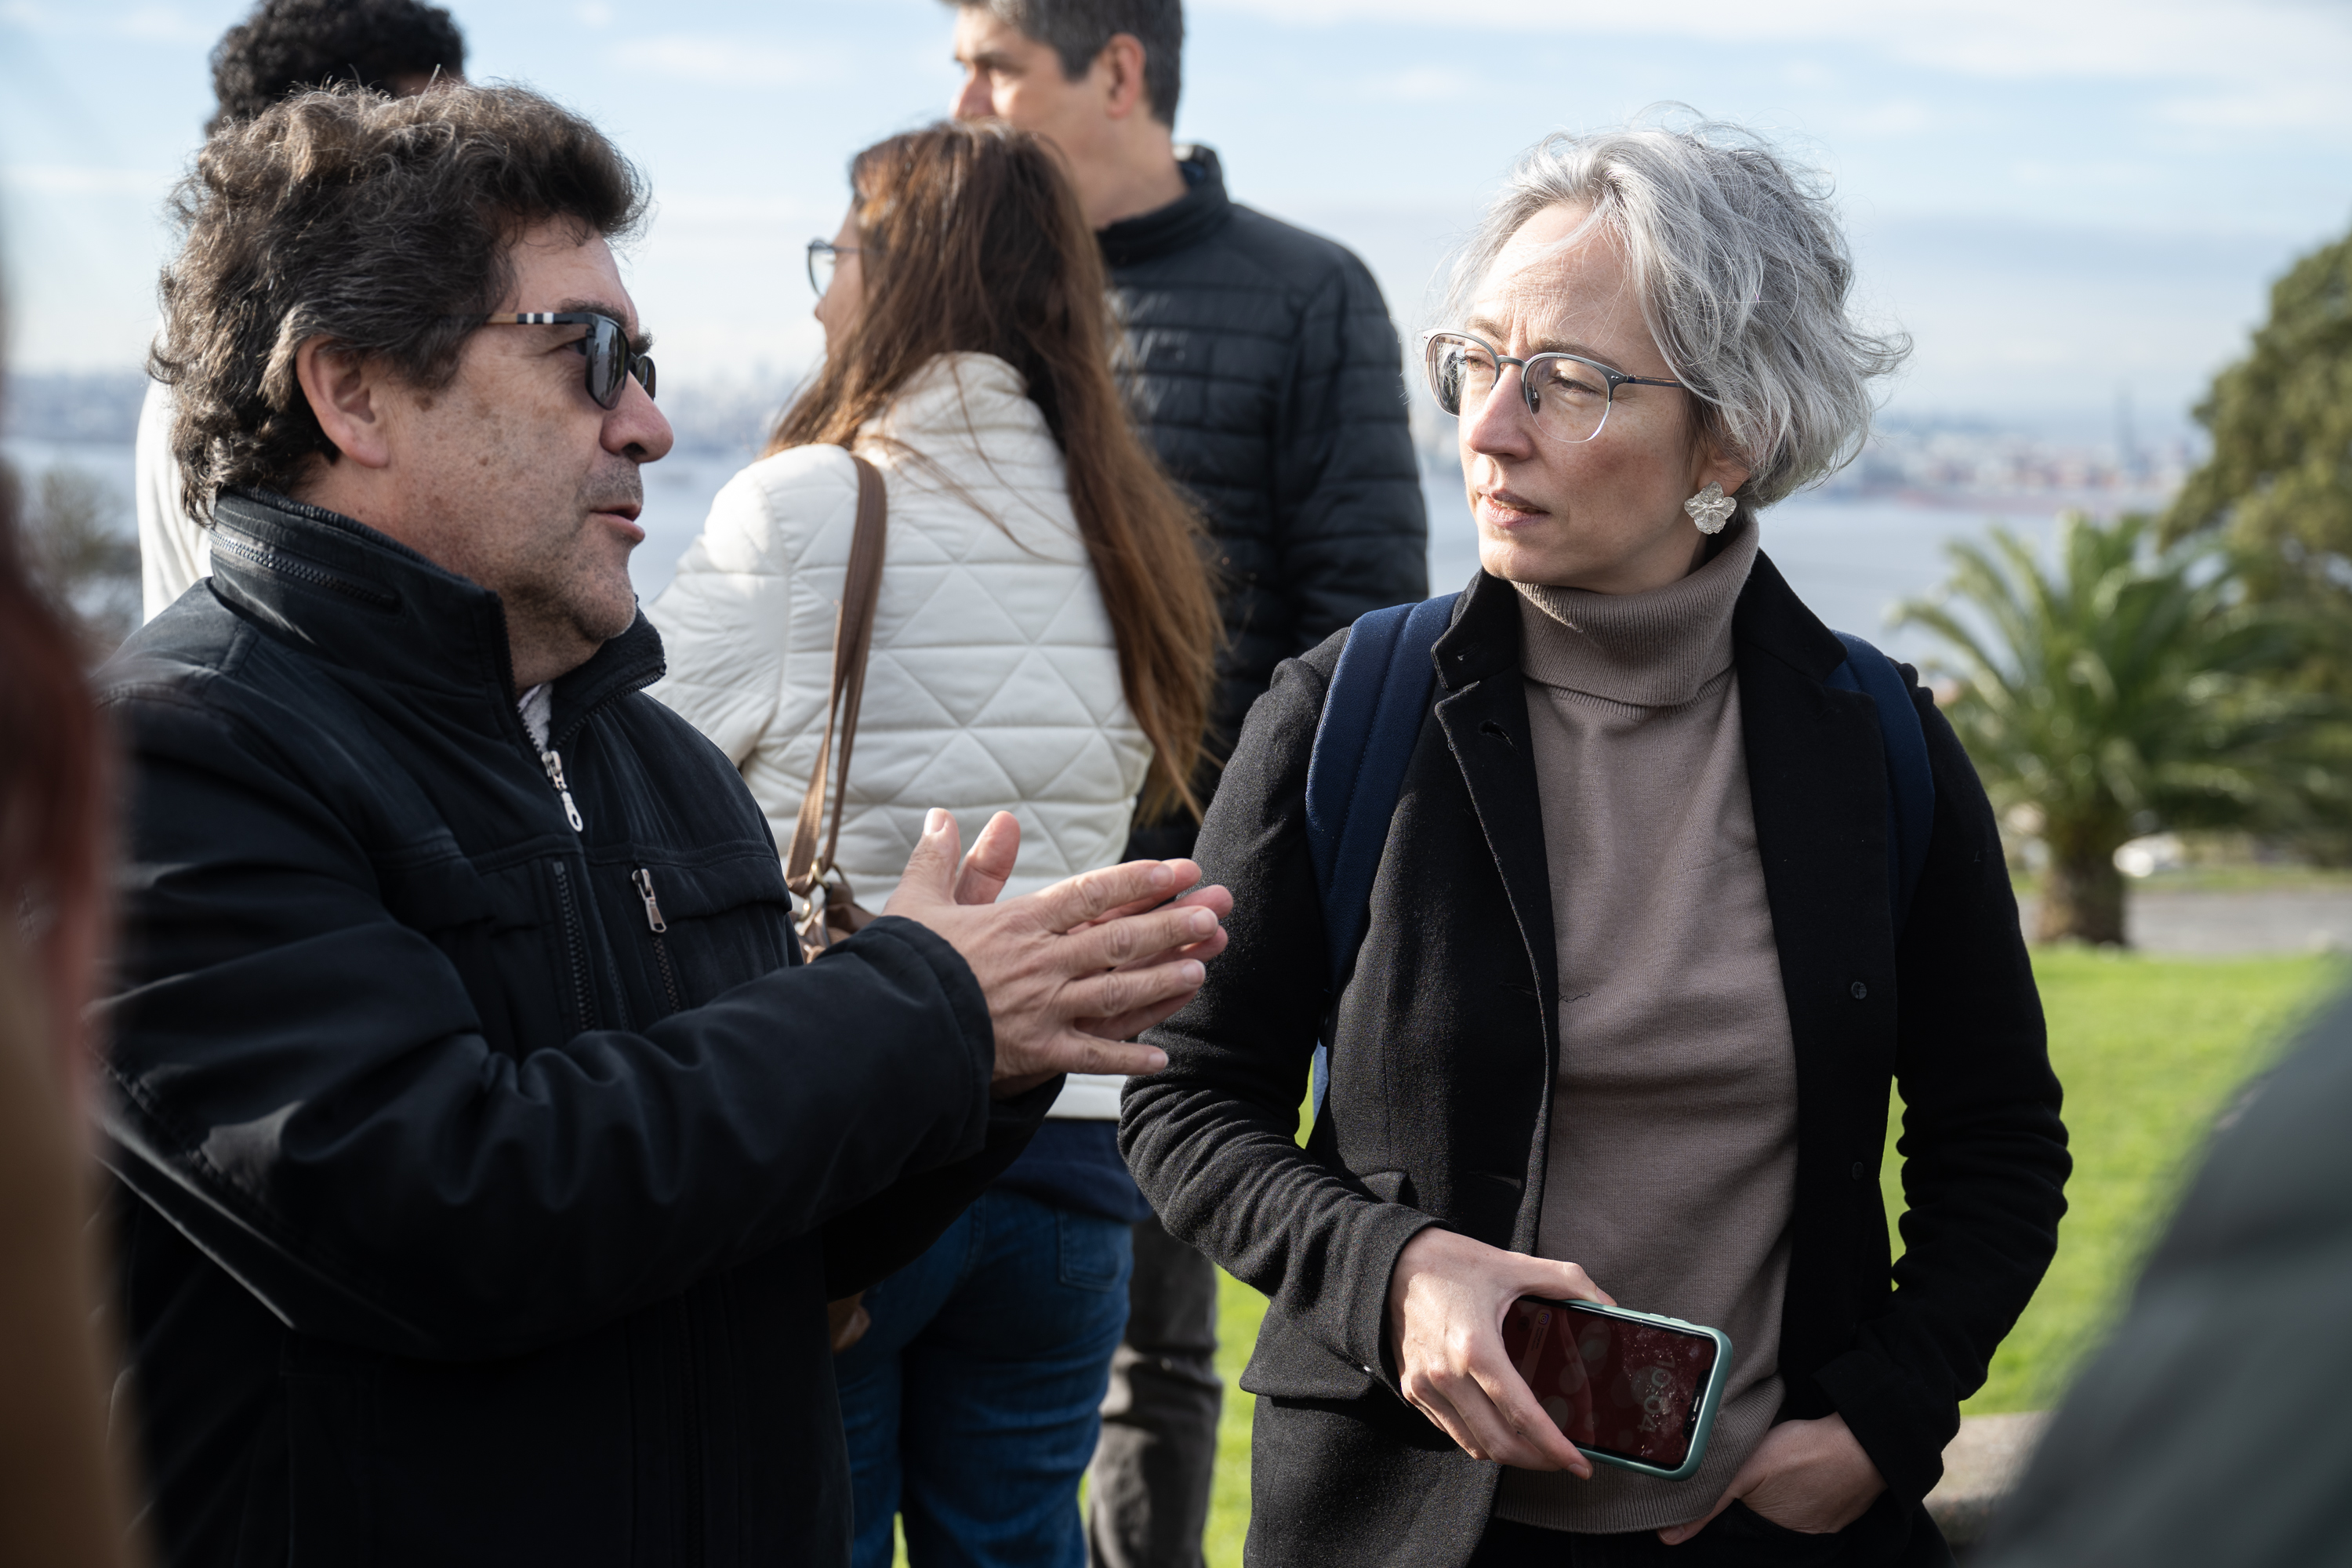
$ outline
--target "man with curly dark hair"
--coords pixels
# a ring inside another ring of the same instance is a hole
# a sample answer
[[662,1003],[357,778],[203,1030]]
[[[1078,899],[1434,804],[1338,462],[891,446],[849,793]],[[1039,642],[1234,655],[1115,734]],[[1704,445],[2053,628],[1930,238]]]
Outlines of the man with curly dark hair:
[[178,394],[173,447],[215,544],[213,574],[129,639],[100,682],[131,762],[103,1119],[122,1258],[123,1331],[142,1415],[152,1529],[172,1568],[373,1563],[838,1567],[847,1562],[851,1497],[826,1310],[917,1258],[1024,1144],[1069,1071],[1151,1072],[1165,1059],[1127,1040],[1197,990],[1229,904],[1183,861],[1108,867],[1000,904],[1020,830],[1000,813],[962,858],[951,814],[935,810],[882,916],[805,964],[767,820],[728,757],[647,693],[665,656],[629,585],[646,465],[670,449],[647,339],[614,255],[646,210],[639,174],[593,125],[525,89],[457,86],[398,100],[352,88],[299,94],[213,138],[172,204],[184,240],[167,272],[156,368]]
[[[204,127],[207,137],[228,125],[253,120],[294,91],[346,82],[400,98],[436,84],[464,81],[465,37],[448,10],[415,0],[262,0],[249,15],[222,36],[210,57],[216,110]],[[161,382],[152,382],[142,408],[137,437],[135,497],[138,510],[144,618],[153,617],[206,573],[209,547],[203,529],[178,501],[183,478],[167,447],[173,411],[170,394]]]
[[463,79],[466,49],[463,35],[447,10],[414,0],[263,0],[247,18],[226,32],[210,57],[217,110],[205,128],[207,135],[234,121],[254,119],[293,90],[350,82],[397,97],[419,92],[436,79]]

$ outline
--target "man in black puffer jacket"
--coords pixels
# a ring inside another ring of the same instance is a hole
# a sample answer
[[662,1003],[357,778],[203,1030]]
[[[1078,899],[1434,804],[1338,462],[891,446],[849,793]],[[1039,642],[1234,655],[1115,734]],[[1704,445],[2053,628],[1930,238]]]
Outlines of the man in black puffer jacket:
[[[1276,666],[1374,608],[1426,597],[1426,516],[1409,432],[1397,335],[1372,276],[1346,247],[1230,201],[1215,153],[1173,143],[1183,26],[1181,0],[948,0],[957,7],[956,55],[968,75],[953,108],[959,118],[1000,118],[1059,146],[1100,243],[1128,338],[1127,377],[1138,416],[1168,471],[1200,503],[1211,537],[1226,631],[1212,720],[1212,755],[1223,757]],[[1091,1157],[1060,1122],[1004,1178],[1047,1202],[1136,1218],[1128,1335],[1116,1358],[1092,1479],[1089,1539],[1097,1568],[1197,1568],[1209,1496],[1222,1384],[1214,1373],[1216,1273],[1200,1255],[1166,1236],[1111,1150]],[[1138,826],[1130,855],[1190,855],[1197,825],[1175,819]],[[1215,785],[1213,764],[1198,784],[1204,801]]]
[[851,1503],[825,1309],[919,1254],[1025,1143],[1068,1070],[1150,1071],[1157,1051],[1117,1043],[1197,988],[1221,895],[1079,930],[1080,921],[1180,888],[1189,865],[1115,867],[996,906],[1018,839],[1000,816],[957,875],[953,821],[937,812],[884,917],[803,966],[772,837],[728,759],[643,690],[664,664],[626,576],[646,464],[671,446],[635,314],[607,244],[645,212],[635,173],[589,124],[523,89],[455,87],[398,102],[359,91],[299,97],[215,138],[175,200],[188,238],[166,277],[167,335],[155,363],[177,391],[173,451],[214,534],[214,571],[128,642],[101,683],[132,759],[121,985],[111,1005],[105,1142],[153,1538],[171,1564],[288,1568],[368,1564],[845,1565]]

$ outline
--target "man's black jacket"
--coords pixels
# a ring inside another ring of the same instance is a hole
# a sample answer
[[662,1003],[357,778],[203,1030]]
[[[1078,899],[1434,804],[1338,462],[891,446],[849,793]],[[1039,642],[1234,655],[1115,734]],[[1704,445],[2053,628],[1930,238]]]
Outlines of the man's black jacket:
[[158,1539],[173,1564],[845,1563],[850,1504],[823,1303],[908,1261],[1020,1147],[1053,1090],[993,1104],[989,1010],[966,964],[923,927],[887,918],[813,967],[799,966],[777,855],[760,810],[724,756],[641,689],[662,671],[658,637],[644,619],[554,686],[551,739],[582,822],[575,832],[514,708],[499,600],[360,524],[275,497],[229,495],[219,504],[212,576],[133,638],[103,676],[104,697],[132,751],[122,987],[113,1008],[107,1161],[128,1194],[118,1205],[129,1348]]
[[[1368,934],[1333,1016],[1329,1098],[1303,1150],[1293,1139],[1326,1002],[1323,921],[1304,828],[1305,780],[1314,730],[1344,636],[1283,667],[1250,720],[1200,837],[1204,875],[1232,889],[1231,942],[1193,1004],[1151,1035],[1171,1065],[1127,1089],[1120,1139],[1133,1173],[1167,1227],[1272,1298],[1243,1386],[1257,1393],[1249,1560],[1265,1568],[1325,1563],[1460,1565],[1485,1531],[1500,1468],[1467,1458],[1398,1394],[1384,1330],[1389,1278],[1406,1240],[1432,1223],[1520,1253],[1535,1250],[1558,1062],[1557,946],[1513,588],[1480,575],[1433,649],[1440,690],[1409,768],[1371,896]],[[1958,1413],[2053,1256],[2069,1164],[2040,1007],[1992,815],[1965,752],[1926,692],[1914,688],[1937,792],[1926,866],[1899,944],[1887,912],[1885,765],[1871,699],[1823,685],[1845,651],[1759,555],[1734,613],[1734,654],[1755,823],[1795,1052],[1799,1151],[1779,1372],[1788,1390],[1781,1418],[1842,1414],[1904,1508],[1932,1487]],[[1892,1268],[1878,1180],[1892,1079],[1902,1093],[1906,1251]]]
[[[1165,207],[1103,228],[1098,237],[1128,334],[1129,380],[1135,411],[1168,472],[1201,503],[1213,540],[1227,638],[1212,719],[1213,749],[1222,756],[1279,661],[1305,651],[1369,610],[1426,596],[1426,516],[1407,420],[1397,336],[1376,284],[1360,259],[1342,247],[1230,201],[1213,150],[1187,149],[1188,195]],[[1188,853],[1174,841],[1151,852]]]

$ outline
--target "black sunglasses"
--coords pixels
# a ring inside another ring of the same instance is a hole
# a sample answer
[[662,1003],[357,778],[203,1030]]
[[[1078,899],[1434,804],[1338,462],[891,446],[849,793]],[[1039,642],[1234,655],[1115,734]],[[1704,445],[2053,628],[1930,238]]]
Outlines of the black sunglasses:
[[625,328],[614,319],[597,312],[564,311],[557,312],[515,312],[488,315],[483,324],[550,325],[586,325],[591,331],[572,344],[584,357],[586,390],[599,405],[608,410],[617,406],[626,378],[634,374],[650,399],[656,395],[656,368],[650,357],[630,351]]

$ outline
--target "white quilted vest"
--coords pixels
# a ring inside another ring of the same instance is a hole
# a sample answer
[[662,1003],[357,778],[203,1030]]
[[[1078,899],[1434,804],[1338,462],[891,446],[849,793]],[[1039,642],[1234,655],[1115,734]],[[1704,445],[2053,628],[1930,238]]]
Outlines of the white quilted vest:
[[[1013,812],[1023,834],[1009,898],[1121,859],[1134,805],[1153,752],[1125,702],[1112,628],[1068,503],[1062,456],[1016,371],[992,355],[943,355],[912,378],[869,431],[903,444],[860,443],[884,475],[889,507],[886,562],[837,858],[861,905],[879,912],[894,889],[930,806],[952,811],[967,847],[995,810]],[[837,609],[854,531],[857,488],[853,463],[838,447],[808,447],[780,453],[744,468],[717,497],[703,531],[648,613],[665,638],[669,673],[651,692],[698,727],[736,762],[782,848],[788,847],[821,736]],[[1053,1115],[1115,1119],[1119,1078],[1073,1077]]]

